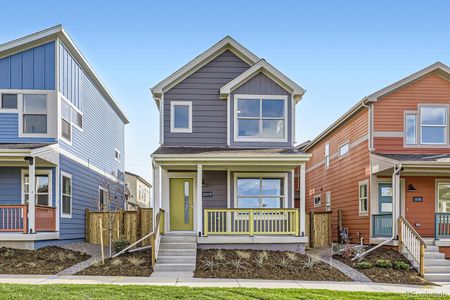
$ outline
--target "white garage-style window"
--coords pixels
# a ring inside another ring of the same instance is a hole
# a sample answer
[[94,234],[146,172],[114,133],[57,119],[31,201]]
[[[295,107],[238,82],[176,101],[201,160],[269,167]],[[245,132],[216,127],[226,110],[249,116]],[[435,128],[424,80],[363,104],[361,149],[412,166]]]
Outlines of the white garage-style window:
[[61,194],[62,192],[61,199],[61,216],[65,218],[71,218],[72,214],[72,176],[66,172],[62,172],[61,175],[61,183],[62,187]]
[[286,207],[287,181],[286,174],[243,174],[235,174],[235,207],[240,208],[279,208]]
[[235,119],[234,125],[235,129],[235,141],[287,141],[287,96],[261,95],[235,95],[234,111]]
[[178,133],[192,133],[192,102],[188,101],[170,101],[170,108],[171,114],[170,116],[171,132]]
[[421,144],[447,144],[447,128],[448,108],[445,106],[420,106],[420,120],[421,140]]

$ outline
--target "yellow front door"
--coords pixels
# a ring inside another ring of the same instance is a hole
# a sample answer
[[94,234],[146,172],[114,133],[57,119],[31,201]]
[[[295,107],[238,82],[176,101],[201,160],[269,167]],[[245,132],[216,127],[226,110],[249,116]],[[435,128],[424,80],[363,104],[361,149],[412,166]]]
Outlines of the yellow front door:
[[170,229],[173,231],[192,231],[194,223],[193,220],[193,178],[170,178]]

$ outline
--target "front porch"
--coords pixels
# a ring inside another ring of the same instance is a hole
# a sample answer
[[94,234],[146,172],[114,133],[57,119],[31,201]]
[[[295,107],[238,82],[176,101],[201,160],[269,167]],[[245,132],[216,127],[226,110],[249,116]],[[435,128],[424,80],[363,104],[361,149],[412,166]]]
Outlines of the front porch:
[[[53,145],[31,144],[4,144],[0,150],[0,244],[9,245],[16,243],[27,243],[31,244],[35,241],[42,240],[55,239],[59,237],[58,228],[58,202],[55,197],[58,193],[57,170],[58,158]],[[31,245],[24,248],[32,248]]]
[[308,156],[301,153],[295,153],[278,155],[271,153],[262,155],[256,150],[249,150],[246,154],[225,151],[212,157],[196,157],[180,155],[169,157],[162,155],[154,155],[155,211],[161,208],[165,210],[165,227],[167,232],[191,232],[196,234],[198,244],[285,244],[306,243],[304,201],[304,182],[299,184],[302,188],[300,192],[301,209],[294,208],[294,168],[300,165],[304,173],[305,168],[304,164]]

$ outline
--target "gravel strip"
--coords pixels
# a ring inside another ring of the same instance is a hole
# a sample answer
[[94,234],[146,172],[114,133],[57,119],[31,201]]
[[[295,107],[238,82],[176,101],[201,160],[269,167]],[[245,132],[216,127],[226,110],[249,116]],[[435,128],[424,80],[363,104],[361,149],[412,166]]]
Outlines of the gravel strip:
[[[66,249],[80,252],[85,253],[91,256],[91,258],[85,261],[79,263],[73,266],[58,273],[57,275],[73,275],[87,268],[101,260],[101,246],[82,242],[77,243],[73,243],[62,245],[59,247]],[[107,249],[104,250],[107,252]],[[105,255],[106,258],[106,252]],[[114,255],[114,250],[113,253]]]
[[308,251],[312,254],[317,255],[320,259],[322,261],[337,269],[350,278],[354,281],[361,282],[372,282],[372,280],[365,275],[353,268],[344,263],[332,258],[332,254],[330,249],[315,249]]

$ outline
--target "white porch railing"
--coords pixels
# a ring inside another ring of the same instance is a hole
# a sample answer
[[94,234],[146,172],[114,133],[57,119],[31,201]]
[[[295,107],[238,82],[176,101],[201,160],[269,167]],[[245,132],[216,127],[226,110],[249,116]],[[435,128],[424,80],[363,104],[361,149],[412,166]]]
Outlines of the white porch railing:
[[292,235],[299,236],[299,209],[291,208],[293,209],[204,209],[204,236],[213,235]]
[[404,246],[414,259],[419,265],[419,272],[422,277],[424,274],[424,256],[426,245],[424,241],[416,231],[409,223],[404,217],[400,217],[398,221],[399,229],[399,242],[400,252]]

